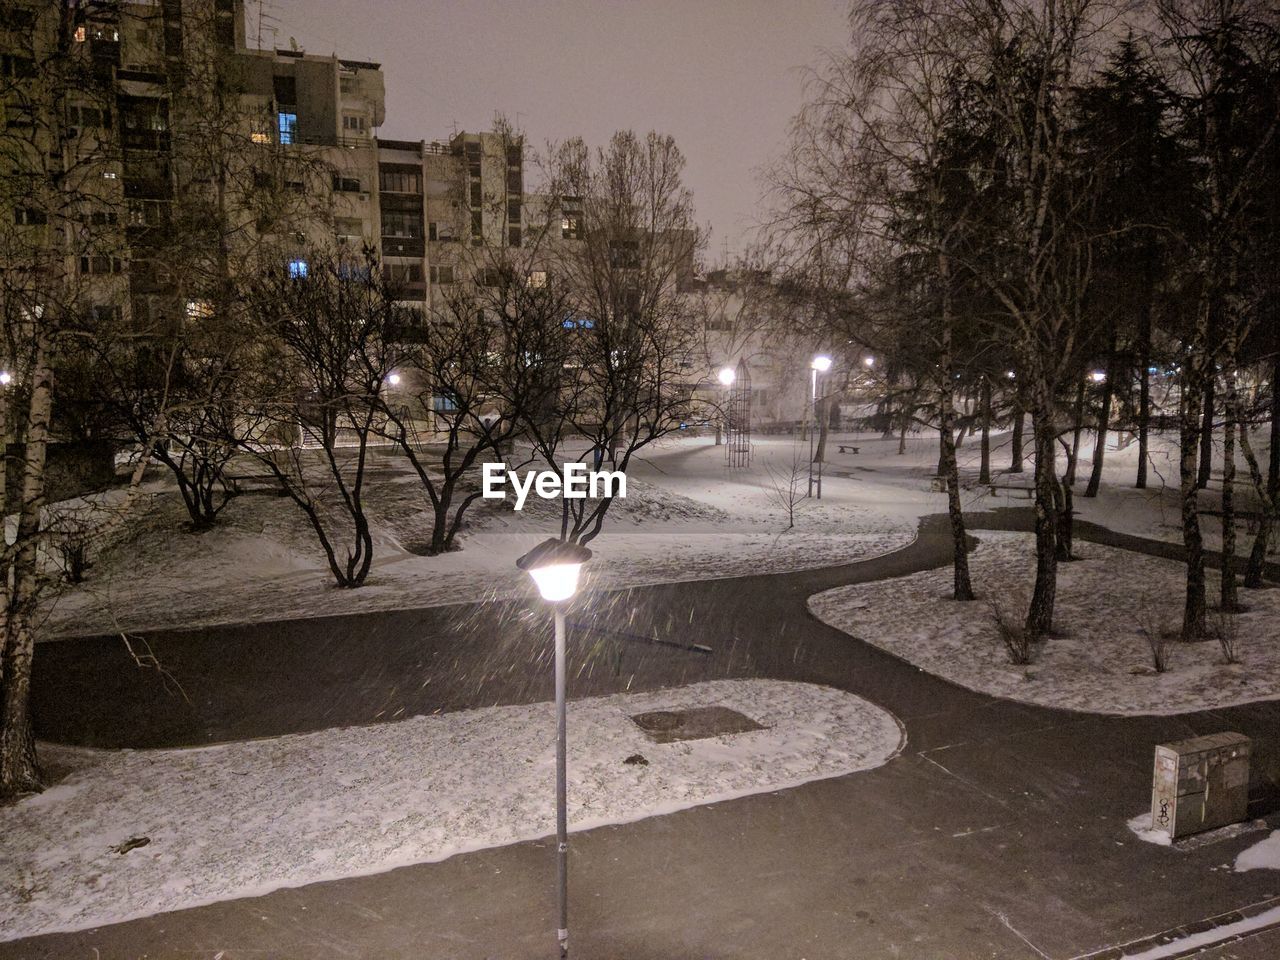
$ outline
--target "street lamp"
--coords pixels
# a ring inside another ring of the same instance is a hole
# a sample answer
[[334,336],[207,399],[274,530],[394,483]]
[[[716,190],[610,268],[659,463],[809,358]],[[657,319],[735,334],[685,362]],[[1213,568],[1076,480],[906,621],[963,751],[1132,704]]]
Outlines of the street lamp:
[[393,387],[398,386],[401,381],[401,376],[397,373],[392,373],[387,377],[389,384]]
[[866,356],[863,360],[863,365],[868,368],[874,367],[876,361],[874,356]]
[[12,375],[7,371],[0,371],[0,385],[6,386],[10,384],[12,380]]
[[591,551],[583,546],[551,538],[544,541],[517,560],[517,566],[531,575],[543,599],[553,605],[555,630],[556,779],[557,890],[558,912],[557,938],[561,960],[568,957],[567,853],[568,849],[566,796],[567,788],[566,765],[566,627],[563,609],[560,604],[570,599],[577,591],[581,567],[591,556]]
[[[729,400],[729,392],[736,380],[736,371],[731,367],[726,365],[719,370],[717,374],[718,381],[725,389],[725,402]],[[722,430],[727,427],[727,419],[722,406],[721,415],[716,425],[715,444],[721,445]]]
[[[831,369],[833,361],[830,356],[823,354],[815,355],[811,362],[812,387],[810,411],[812,416],[812,420],[809,432],[809,463],[808,496],[812,497],[814,493],[814,434],[817,424],[818,377],[820,373],[825,373]],[[819,476],[818,487],[818,499],[821,499],[821,482]]]

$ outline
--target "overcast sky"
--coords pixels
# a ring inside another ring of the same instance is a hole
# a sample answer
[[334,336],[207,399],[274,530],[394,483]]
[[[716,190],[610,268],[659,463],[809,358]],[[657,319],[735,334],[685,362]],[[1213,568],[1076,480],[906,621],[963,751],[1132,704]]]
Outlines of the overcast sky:
[[[779,150],[802,95],[802,67],[815,63],[821,49],[842,46],[846,33],[844,0],[379,0],[268,0],[268,12],[276,22],[275,46],[288,47],[291,36],[308,52],[381,62],[386,76],[387,119],[379,134],[392,139],[446,139],[456,129],[487,129],[498,111],[517,121],[533,145],[581,134],[592,146],[603,144],[615,129],[658,130],[673,134],[688,160],[686,180],[695,197],[700,221],[714,227],[707,259],[720,260],[726,238],[734,250],[758,216],[758,172]],[[257,27],[250,3],[249,43],[254,44]]]

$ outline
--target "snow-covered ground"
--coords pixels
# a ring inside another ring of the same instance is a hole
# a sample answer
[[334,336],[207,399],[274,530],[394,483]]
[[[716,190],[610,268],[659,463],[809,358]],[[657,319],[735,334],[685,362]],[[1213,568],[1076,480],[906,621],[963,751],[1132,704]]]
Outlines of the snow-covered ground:
[[[1034,576],[1033,539],[1029,535],[981,533],[982,546],[971,556],[971,570],[977,601],[957,604],[949,599],[950,567],[890,580],[832,590],[810,598],[809,606],[820,619],[952,682],[989,694],[1041,705],[1088,712],[1124,714],[1170,714],[1280,697],[1280,590],[1241,591],[1249,611],[1234,618],[1242,663],[1227,664],[1217,641],[1188,644],[1170,641],[1168,671],[1157,674],[1141,625],[1148,621],[1173,631],[1180,622],[1185,568],[1181,564],[1086,543],[1077,545],[1082,561],[1059,565],[1054,635],[1037,648],[1031,666],[1012,665],[995,627],[990,602],[998,601],[1017,623],[1024,614]],[[1209,573],[1209,597],[1216,596],[1217,576]]]
[[[554,722],[551,704],[492,708],[190,750],[97,752],[48,749],[46,758],[77,767],[65,780],[42,794],[0,809],[0,833],[4,838],[4,878],[0,886],[0,940],[82,928],[329,879],[367,874],[547,835],[554,831]],[[828,687],[768,680],[724,680],[642,694],[623,694],[569,703],[569,816],[572,830],[626,822],[722,800],[780,789],[881,766],[900,750],[904,735],[892,715],[858,697]],[[703,740],[655,744],[629,718],[645,711],[712,705],[735,709],[767,728]],[[121,853],[126,841],[145,837],[150,842]],[[638,753],[648,764],[623,762]]]
[[[529,579],[515,568],[515,560],[539,541],[559,532],[559,505],[531,498],[519,514],[499,502],[479,500],[471,508],[459,551],[431,558],[419,554],[431,528],[424,492],[401,459],[379,456],[367,496],[375,541],[375,561],[367,585],[354,591],[335,588],[309,526],[290,501],[258,491],[232,501],[213,530],[196,536],[184,530],[185,513],[175,494],[164,483],[152,485],[135,516],[94,560],[85,583],[65,589],[50,607],[46,636],[305,617],[476,600],[530,592]],[[869,485],[828,476],[821,501],[809,500],[797,510],[795,529],[788,529],[781,508],[770,499],[767,464],[790,460],[791,440],[761,440],[751,468],[730,471],[722,453],[707,437],[667,441],[650,452],[628,472],[628,498],[615,501],[601,536],[590,544],[595,555],[587,568],[587,589],[793,570],[865,559],[901,547],[912,540],[919,515],[937,510],[937,497],[921,482],[918,489],[901,489],[896,481]]]

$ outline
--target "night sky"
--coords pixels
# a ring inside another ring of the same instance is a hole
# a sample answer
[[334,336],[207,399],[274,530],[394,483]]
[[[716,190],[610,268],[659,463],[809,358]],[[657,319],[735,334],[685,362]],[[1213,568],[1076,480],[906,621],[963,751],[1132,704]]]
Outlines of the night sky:
[[[686,179],[695,196],[700,221],[714,228],[707,259],[721,260],[726,239],[735,251],[758,216],[758,170],[780,151],[789,119],[802,102],[803,67],[816,63],[822,49],[842,46],[847,33],[844,0],[656,0],[629,3],[598,0],[269,0],[267,9],[277,32],[263,44],[288,48],[291,36],[306,52],[380,61],[387,78],[387,122],[378,133],[392,139],[445,139],[456,129],[488,129],[496,111],[518,121],[533,146],[579,134],[597,146],[619,128],[657,129],[674,135],[688,159]],[[249,4],[249,45],[255,45],[257,33],[255,6]]]

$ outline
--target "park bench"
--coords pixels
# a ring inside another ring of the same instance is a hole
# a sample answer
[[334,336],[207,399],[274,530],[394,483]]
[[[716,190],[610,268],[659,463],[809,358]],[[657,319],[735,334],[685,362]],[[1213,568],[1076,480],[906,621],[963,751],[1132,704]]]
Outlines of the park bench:
[[1035,486],[1026,484],[993,483],[988,485],[992,496],[996,496],[1001,492],[1007,492],[1011,497],[1017,494],[1024,495],[1026,499],[1034,499],[1035,495]]
[[838,451],[842,454],[848,453],[853,454],[859,454],[859,448],[857,445],[847,444],[838,444]]

